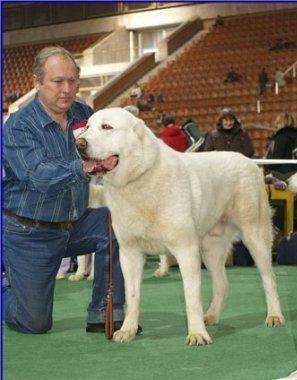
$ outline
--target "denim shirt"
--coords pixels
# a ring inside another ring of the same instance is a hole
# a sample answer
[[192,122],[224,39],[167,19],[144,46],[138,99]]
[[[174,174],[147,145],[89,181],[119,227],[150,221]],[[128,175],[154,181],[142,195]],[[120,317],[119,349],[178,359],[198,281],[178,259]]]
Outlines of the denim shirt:
[[58,124],[51,119],[36,96],[34,100],[22,109],[12,114],[7,120],[4,126],[3,135],[4,144],[3,148],[4,190],[4,208],[20,216],[43,221],[73,221],[79,218],[86,210],[88,201],[88,179],[84,174],[81,161],[78,156],[75,145],[75,141],[72,130],[73,125],[89,118],[93,112],[89,106],[76,101],[73,104],[67,114],[67,126],[65,135]]

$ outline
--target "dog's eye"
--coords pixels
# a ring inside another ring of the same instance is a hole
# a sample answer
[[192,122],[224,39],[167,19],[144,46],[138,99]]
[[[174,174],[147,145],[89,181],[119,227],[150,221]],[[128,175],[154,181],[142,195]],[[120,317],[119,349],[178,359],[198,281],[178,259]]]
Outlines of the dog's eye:
[[102,124],[101,128],[104,130],[108,130],[113,129],[113,127],[107,124]]

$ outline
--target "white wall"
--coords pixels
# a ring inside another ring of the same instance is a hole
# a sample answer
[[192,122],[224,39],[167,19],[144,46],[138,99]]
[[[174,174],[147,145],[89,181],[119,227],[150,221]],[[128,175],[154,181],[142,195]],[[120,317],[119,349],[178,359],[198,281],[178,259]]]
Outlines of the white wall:
[[93,54],[94,59],[93,64],[98,65],[111,63],[126,62],[130,62],[130,52],[129,47],[130,41],[129,32],[124,28],[119,28],[109,36],[99,43],[93,50],[94,56]]

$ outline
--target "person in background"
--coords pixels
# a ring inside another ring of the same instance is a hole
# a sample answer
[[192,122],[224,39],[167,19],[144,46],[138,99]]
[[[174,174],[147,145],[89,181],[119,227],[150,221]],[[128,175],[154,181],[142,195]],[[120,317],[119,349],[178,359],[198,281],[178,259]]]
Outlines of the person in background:
[[275,83],[277,83],[279,88],[283,87],[286,83],[285,76],[284,78],[284,73],[279,69],[277,67],[275,74]]
[[269,78],[265,68],[262,68],[261,72],[260,73],[258,78],[259,84],[259,95],[261,96],[265,94],[266,92],[269,81]]
[[164,103],[164,98],[162,93],[158,93],[160,94],[157,94],[156,98],[156,102],[159,103]]
[[175,124],[175,122],[174,118],[170,117],[165,117],[163,121],[163,130],[161,133],[161,138],[163,142],[175,150],[182,152],[186,151],[188,149],[189,145],[188,139],[185,133],[181,128],[181,127]]
[[273,44],[269,49],[271,51],[279,51],[285,49],[285,41],[282,37],[278,37],[280,38],[277,38]]
[[[271,137],[266,158],[271,159],[297,159],[297,127],[293,115],[287,112],[281,112],[277,117],[275,121],[275,132]],[[280,164],[278,165],[274,165],[266,166],[266,171],[270,173],[274,177],[280,180],[284,181],[288,180],[291,176],[297,172],[297,164]]]
[[139,83],[136,83],[133,87],[130,94],[130,98],[134,98],[139,99],[142,95],[142,91],[140,86]]
[[214,27],[219,27],[224,25],[224,21],[222,17],[219,15],[217,15],[214,22]]
[[[4,223],[3,240],[6,275],[4,283],[4,320],[8,327],[19,332],[38,334],[51,330],[55,280],[62,259],[73,255],[95,252],[95,275],[92,297],[88,310],[86,332],[104,332],[104,325],[107,291],[109,251],[108,218],[108,208],[88,209],[89,185],[90,175],[96,164],[91,161],[82,161],[78,155],[73,130],[86,122],[93,112],[89,106],[75,100],[76,94],[79,88],[79,69],[73,56],[65,49],[56,46],[43,48],[34,59],[33,78],[37,93],[34,99],[25,107],[10,115],[3,128],[4,208]],[[124,316],[124,285],[120,266],[117,241],[113,235],[114,245],[114,316],[116,330],[121,326]]]
[[204,149],[204,151],[232,151],[239,152],[248,157],[252,157],[254,153],[252,142],[247,132],[243,129],[239,120],[232,110],[230,108],[226,108],[221,111],[219,116],[215,130],[214,130],[207,134]]
[[144,93],[143,93],[140,98],[137,99],[136,105],[139,109],[141,111],[150,111],[152,110],[155,99],[153,94],[149,93],[148,94]]
[[[271,137],[267,153],[266,158],[271,159],[297,159],[297,127],[293,115],[287,112],[282,112],[276,117],[274,125],[275,131]],[[266,174],[265,179],[266,184],[271,184],[276,190],[286,190],[286,189],[293,178],[295,178],[297,171],[297,164],[275,164],[265,166],[265,170]],[[282,230],[284,226],[284,212],[283,205],[278,202],[274,208],[273,222],[276,230]]]
[[205,138],[204,134],[199,131],[198,124],[195,122],[190,118],[183,123],[181,128],[184,131],[188,138],[189,146],[192,147],[194,152],[202,151],[204,150]]
[[235,71],[233,67],[232,66],[226,74],[226,77],[224,81],[224,83],[232,83],[239,82],[241,79],[241,75]]

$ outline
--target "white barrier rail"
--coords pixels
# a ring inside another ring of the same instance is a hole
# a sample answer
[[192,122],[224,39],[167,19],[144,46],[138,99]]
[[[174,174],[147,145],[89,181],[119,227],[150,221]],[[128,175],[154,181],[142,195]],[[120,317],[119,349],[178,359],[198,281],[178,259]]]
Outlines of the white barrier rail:
[[[293,164],[297,165],[297,159],[296,160],[294,159],[252,159],[256,164],[261,165],[270,165],[289,164]],[[203,141],[199,140],[199,141],[189,147],[186,151],[187,153],[194,152],[200,146]],[[297,170],[297,166],[296,167],[296,172]]]
[[[261,165],[266,165],[283,164],[293,164],[297,165],[297,160],[289,159],[252,159],[256,164]],[[297,172],[297,168],[296,166],[296,170]]]

